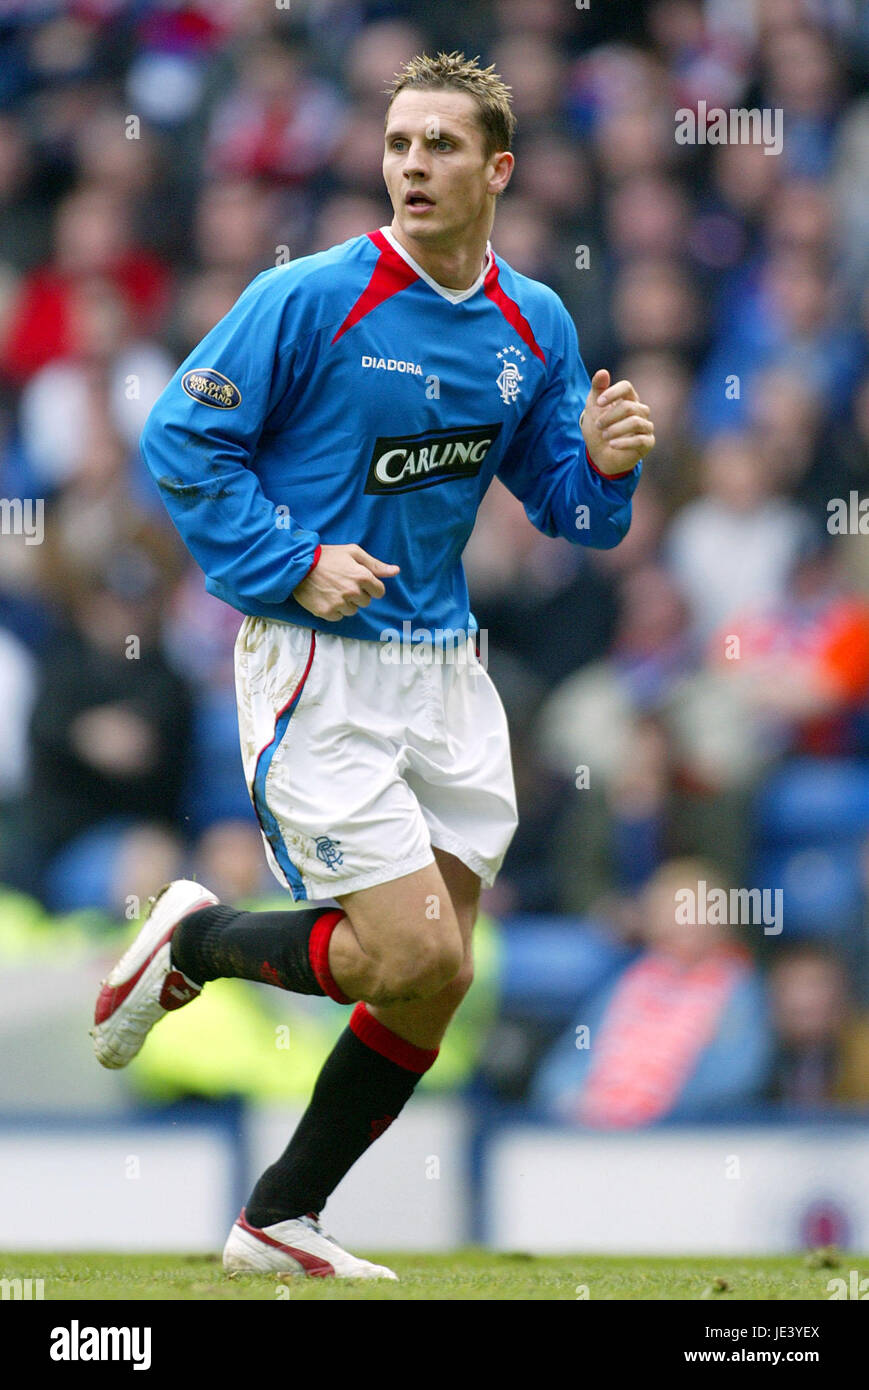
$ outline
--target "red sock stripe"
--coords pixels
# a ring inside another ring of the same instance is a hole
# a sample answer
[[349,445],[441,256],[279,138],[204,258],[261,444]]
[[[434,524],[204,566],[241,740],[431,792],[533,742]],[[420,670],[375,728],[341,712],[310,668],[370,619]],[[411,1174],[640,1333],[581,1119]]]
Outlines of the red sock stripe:
[[333,931],[338,922],[347,914],[340,910],[333,910],[323,914],[314,925],[309,940],[309,959],[316,978],[326,994],[340,1004],[348,1004],[354,1002],[343,993],[333,978],[329,966],[329,945]]
[[364,1002],[359,1002],[351,1015],[349,1025],[361,1042],[404,1069],[419,1074],[426,1072],[434,1063],[440,1049],[422,1049],[395,1034],[369,1012]]

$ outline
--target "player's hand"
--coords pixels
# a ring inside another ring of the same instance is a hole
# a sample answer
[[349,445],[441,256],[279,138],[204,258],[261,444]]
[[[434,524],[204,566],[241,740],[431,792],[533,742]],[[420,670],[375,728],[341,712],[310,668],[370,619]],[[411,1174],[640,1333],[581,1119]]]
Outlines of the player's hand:
[[655,442],[654,427],[649,406],[641,402],[634,387],[629,381],[623,380],[611,385],[609,371],[600,368],[594,375],[584,411],[580,419],[580,425],[588,452],[598,469],[604,474],[617,474],[629,471],[651,450]]
[[356,544],[322,545],[320,560],[293,592],[293,596],[300,605],[317,617],[336,622],[345,617],[354,616],[359,607],[367,607],[373,598],[382,598],[386,592],[382,579],[399,574],[399,566],[383,562],[373,557]]

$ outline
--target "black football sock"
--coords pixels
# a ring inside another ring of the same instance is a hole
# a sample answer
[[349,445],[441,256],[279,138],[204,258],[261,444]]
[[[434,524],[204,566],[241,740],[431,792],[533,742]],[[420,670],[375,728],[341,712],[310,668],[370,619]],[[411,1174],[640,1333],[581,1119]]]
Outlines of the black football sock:
[[203,984],[217,978],[241,978],[269,983],[290,991],[312,995],[328,995],[342,1004],[351,1002],[332,978],[328,962],[328,949],[332,931],[345,914],[334,909],[309,909],[296,911],[246,912],[221,904],[194,911],[183,919],[172,937],[171,963],[194,983]]
[[307,1214],[320,1214],[330,1194],[364,1151],[381,1135],[403,1108],[422,1076],[436,1060],[438,1049],[424,1050],[400,1038],[368,1012],[364,1003],[359,1003],[321,1070],[309,1105],[283,1155],[261,1176],[245,1209],[246,1221],[259,1228]]

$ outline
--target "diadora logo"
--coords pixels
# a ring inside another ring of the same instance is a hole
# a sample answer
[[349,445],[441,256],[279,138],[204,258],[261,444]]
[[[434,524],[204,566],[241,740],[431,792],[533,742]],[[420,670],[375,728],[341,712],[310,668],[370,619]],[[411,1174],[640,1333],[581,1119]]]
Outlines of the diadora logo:
[[519,371],[518,362],[525,362],[525,355],[513,345],[510,345],[496,353],[503,366],[495,381],[504,404],[511,404],[517,399],[521,388],[520,384],[524,379]]
[[361,361],[362,367],[422,376],[422,369],[420,365],[409,361],[398,359],[386,359],[369,355],[363,355]]
[[365,489],[366,493],[386,494],[414,490],[453,478],[477,476],[502,427],[500,423],[454,430],[436,430],[408,436],[377,438],[372,452]]

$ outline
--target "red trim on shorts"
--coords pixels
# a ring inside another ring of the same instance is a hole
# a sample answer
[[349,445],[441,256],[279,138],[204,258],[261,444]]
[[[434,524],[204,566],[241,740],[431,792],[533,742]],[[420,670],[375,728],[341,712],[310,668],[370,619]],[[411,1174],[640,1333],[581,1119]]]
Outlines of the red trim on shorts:
[[327,996],[342,1004],[354,1002],[343,993],[333,978],[329,965],[329,945],[332,934],[338,922],[347,915],[342,910],[332,910],[325,913],[316,921],[309,937],[308,950],[310,963],[318,982]]
[[607,481],[613,481],[622,480],[633,474],[635,466],[623,472],[615,474],[608,474],[603,472],[594,462],[590,455],[587,446],[585,452],[587,462],[594,472]]
[[350,1016],[349,1026],[362,1043],[402,1068],[417,1074],[423,1074],[433,1065],[439,1053],[439,1049],[422,1049],[395,1034],[369,1012],[364,1002],[360,1001]]
[[316,630],[312,630],[308,658],[301,678],[289,699],[277,713],[274,720],[275,730],[268,742],[263,746],[259,753],[255,764],[253,782],[255,783],[259,763],[267,749],[274,743],[277,735],[277,725],[283,716],[300,696],[312,664],[316,647]]
[[[286,732],[286,724],[279,734],[280,723],[286,717],[288,723],[300,698],[312,665],[316,648],[316,631],[311,629],[309,653],[303,673],[290,698],[275,716],[274,731],[271,738],[261,749],[255,762],[249,789],[254,810],[263,836],[269,845],[296,901],[307,899],[302,876],[289,858],[278,824],[267,805],[265,793],[268,767],[276,747]],[[268,760],[266,769],[260,786],[261,763],[264,757]],[[264,822],[264,813],[269,817],[274,827],[271,833]]]

